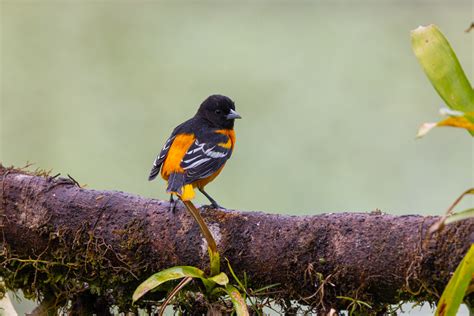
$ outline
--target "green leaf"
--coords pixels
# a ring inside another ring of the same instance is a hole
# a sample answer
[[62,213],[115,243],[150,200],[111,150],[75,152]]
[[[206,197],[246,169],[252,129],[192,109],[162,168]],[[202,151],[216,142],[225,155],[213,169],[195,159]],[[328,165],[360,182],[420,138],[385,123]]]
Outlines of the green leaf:
[[265,286],[256,290],[252,291],[252,294],[258,294],[262,292],[264,292],[275,287],[279,286],[280,284],[281,283],[277,283],[273,284],[270,285],[266,286]]
[[227,276],[224,272],[222,272],[214,276],[208,278],[207,280],[214,282],[220,285],[225,286],[229,283],[229,280]]
[[[474,91],[465,74],[455,54],[446,38],[435,25],[430,25],[426,26],[421,26],[411,32],[412,46],[415,54],[436,91],[451,109],[466,112],[474,112]],[[434,123],[425,123],[419,130],[418,137],[422,136],[435,126],[441,126]],[[474,124],[474,117],[466,117],[467,120]],[[474,132],[471,128],[467,130],[474,136]],[[453,126],[451,123],[444,126]]]
[[228,294],[229,295],[234,307],[235,313],[236,311],[237,316],[249,316],[249,313],[245,301],[242,297],[240,293],[236,288],[231,285],[228,284],[225,289]]
[[469,250],[457,268],[446,287],[439,301],[435,315],[438,316],[455,316],[463,299],[467,289],[474,276],[474,245],[471,245]]
[[459,212],[455,213],[452,215],[446,218],[445,222],[443,223],[448,224],[458,221],[463,220],[470,218],[474,218],[474,208],[472,208]]
[[236,275],[232,268],[228,259],[226,257],[226,259],[228,266],[230,272],[233,277],[238,284],[241,290],[245,292],[246,292],[246,288],[242,283],[238,277]]
[[162,284],[169,281],[179,279],[186,277],[205,279],[204,272],[197,268],[190,266],[177,266],[166,269],[154,274],[146,280],[139,285],[135,291],[132,297],[133,302],[135,302],[148,292],[156,288]]
[[211,247],[208,247],[208,251],[210,262],[210,271],[211,277],[220,273],[220,255],[218,251],[213,251]]
[[474,112],[473,90],[455,54],[446,38],[435,25],[429,25],[427,26],[421,26],[411,32],[412,46],[415,54],[432,84],[440,96],[451,109],[466,112]]

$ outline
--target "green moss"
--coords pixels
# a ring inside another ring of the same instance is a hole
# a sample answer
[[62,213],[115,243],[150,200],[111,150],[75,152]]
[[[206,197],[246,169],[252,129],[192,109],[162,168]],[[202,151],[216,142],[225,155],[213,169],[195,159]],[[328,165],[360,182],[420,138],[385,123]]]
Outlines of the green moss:
[[138,282],[132,271],[137,269],[144,255],[139,248],[145,243],[142,224],[137,221],[132,221],[126,228],[120,246],[135,254],[128,259],[119,257],[112,247],[101,238],[96,236],[93,231],[89,231],[87,225],[83,225],[79,230],[73,232],[65,229],[54,230],[50,227],[42,227],[42,234],[49,234],[49,240],[48,249],[44,250],[42,254],[26,258],[14,253],[5,243],[0,254],[1,267],[0,276],[5,284],[0,289],[3,294],[7,289],[13,291],[22,290],[26,298],[36,300],[43,300],[48,297],[55,297],[54,308],[63,308],[72,300],[86,292],[106,298],[110,306],[116,306],[122,311],[133,310],[130,298]]

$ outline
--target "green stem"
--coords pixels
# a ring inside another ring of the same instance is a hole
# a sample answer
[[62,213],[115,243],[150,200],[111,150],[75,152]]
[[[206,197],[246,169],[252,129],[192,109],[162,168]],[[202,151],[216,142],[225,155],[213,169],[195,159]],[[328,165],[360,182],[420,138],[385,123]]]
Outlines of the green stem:
[[201,232],[206,240],[208,245],[208,250],[210,261],[210,276],[216,275],[220,273],[220,258],[216,243],[204,220],[200,214],[198,210],[191,201],[183,201],[183,202],[187,209],[191,214],[199,225]]

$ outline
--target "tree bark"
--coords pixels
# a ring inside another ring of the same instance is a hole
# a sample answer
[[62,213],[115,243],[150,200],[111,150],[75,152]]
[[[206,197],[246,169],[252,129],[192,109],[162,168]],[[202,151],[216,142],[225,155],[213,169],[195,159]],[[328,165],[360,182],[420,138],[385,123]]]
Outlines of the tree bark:
[[[138,284],[153,273],[175,265],[191,265],[205,269],[208,265],[207,248],[198,226],[180,203],[174,213],[170,211],[168,202],[115,191],[100,191],[81,188],[73,180],[29,173],[0,165],[0,209],[2,229],[1,275],[9,289],[22,289],[27,295],[55,301],[58,306],[63,305],[69,300],[93,294],[123,310],[131,309],[131,294]],[[401,301],[436,301],[457,265],[474,240],[474,220],[468,220],[447,226],[444,230],[429,237],[426,231],[440,217],[412,215],[398,216],[379,213],[335,213],[310,216],[291,216],[230,210],[201,209],[201,212],[215,238],[222,258],[228,259],[237,275],[247,274],[250,288],[254,289],[278,283],[270,295],[289,307],[291,300],[314,307],[320,311],[327,311],[331,308],[345,308],[352,302],[339,296],[344,296],[370,303],[375,310],[381,311],[389,304],[395,304]],[[227,263],[222,259],[221,265],[225,268]]]

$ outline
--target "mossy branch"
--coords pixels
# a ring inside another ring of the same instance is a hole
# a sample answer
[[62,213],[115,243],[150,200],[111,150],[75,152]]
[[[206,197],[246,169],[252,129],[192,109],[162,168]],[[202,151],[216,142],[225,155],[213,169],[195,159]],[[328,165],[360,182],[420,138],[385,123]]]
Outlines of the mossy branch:
[[[207,268],[207,243],[202,240],[199,226],[180,204],[174,213],[169,211],[169,202],[145,198],[121,192],[89,190],[78,186],[73,180],[34,174],[0,165],[0,213],[2,221],[1,233],[0,274],[9,289],[22,289],[27,296],[48,300],[55,298],[55,305],[65,306],[69,300],[76,302],[95,300],[98,306],[114,305],[125,311],[135,309],[131,304],[131,296],[136,287],[152,273],[172,266],[185,265]],[[212,231],[216,246],[223,259],[228,257],[237,276],[241,277],[246,273],[249,289],[258,289],[275,283],[282,284],[271,295],[284,304],[293,300],[326,312],[333,308],[340,309],[347,308],[351,302],[337,297],[348,297],[358,302],[366,302],[375,311],[406,300],[436,302],[454,270],[474,240],[474,219],[452,224],[430,237],[427,230],[440,217],[411,215],[396,216],[379,213],[338,213],[309,216],[289,216],[252,212],[230,211],[206,209],[201,215]],[[164,299],[164,293],[157,292],[154,297]]]

